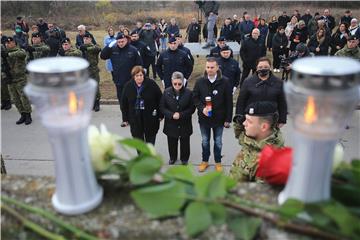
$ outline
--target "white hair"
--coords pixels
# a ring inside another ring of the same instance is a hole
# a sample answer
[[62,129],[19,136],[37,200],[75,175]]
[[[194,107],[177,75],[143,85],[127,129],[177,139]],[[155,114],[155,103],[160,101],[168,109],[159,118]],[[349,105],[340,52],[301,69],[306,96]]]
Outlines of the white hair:
[[79,30],[86,30],[86,29],[85,25],[80,25],[76,28]]

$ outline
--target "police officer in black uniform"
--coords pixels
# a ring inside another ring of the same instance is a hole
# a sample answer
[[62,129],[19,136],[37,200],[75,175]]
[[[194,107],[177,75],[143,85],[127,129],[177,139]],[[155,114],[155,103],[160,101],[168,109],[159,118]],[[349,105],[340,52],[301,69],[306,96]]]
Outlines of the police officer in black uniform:
[[[222,47],[227,46],[226,43],[226,39],[222,36],[217,39],[217,46],[215,47],[210,50],[210,54],[206,56],[209,57],[213,57],[217,58],[220,57],[220,52],[221,48],[224,48]],[[231,53],[231,57],[230,55],[231,59],[233,56],[233,52],[231,48],[230,47]]]
[[220,51],[220,56],[217,60],[220,69],[223,75],[224,76],[228,78],[231,86],[232,92],[232,94],[234,94],[239,84],[241,72],[239,65],[239,64],[235,59],[231,58],[231,50],[229,46],[224,46]]
[[[103,48],[99,57],[104,60],[111,59],[112,64],[113,68],[113,80],[117,90],[117,95],[119,103],[121,103],[121,99],[123,88],[126,82],[128,82],[131,78],[131,71],[134,66],[139,65],[143,66],[143,63],[140,54],[136,48],[130,44],[128,39],[123,33],[119,33],[116,38],[116,40],[111,43]],[[124,122],[120,126],[124,127],[128,125]]]
[[184,51],[178,49],[178,44],[175,37],[171,37],[168,44],[169,46],[167,50],[161,53],[158,59],[156,66],[157,72],[162,82],[164,88],[167,88],[171,86],[171,77],[173,72],[177,71],[182,72],[186,80],[188,79],[191,74],[192,70],[192,62]]
[[146,56],[146,51],[150,51],[146,48],[145,42],[144,44],[140,39],[139,41],[139,36],[138,31],[135,30],[131,32],[130,36],[131,40],[130,44],[136,48],[140,54],[141,57],[144,63],[144,59]]
[[[176,34],[175,37],[178,44],[178,49],[184,51],[187,55],[190,60],[191,60],[193,66],[194,64],[194,59],[191,53],[191,50],[183,45],[182,35],[180,34]],[[192,70],[191,71],[192,73]]]

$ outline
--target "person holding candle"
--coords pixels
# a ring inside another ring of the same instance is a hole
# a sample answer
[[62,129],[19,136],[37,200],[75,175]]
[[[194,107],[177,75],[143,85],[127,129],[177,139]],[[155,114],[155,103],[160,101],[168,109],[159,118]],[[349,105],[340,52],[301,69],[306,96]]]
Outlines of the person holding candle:
[[[240,90],[236,105],[236,118],[243,118],[234,122],[243,122],[245,118],[245,110],[248,105],[254,102],[261,101],[270,101],[274,103],[277,108],[279,115],[279,120],[278,124],[280,128],[286,123],[287,113],[287,106],[284,92],[283,87],[283,81],[278,78],[272,74],[270,70],[271,66],[270,61],[267,57],[262,57],[257,60],[256,69],[256,74],[249,78],[244,81],[243,85]],[[235,135],[237,139],[240,134],[242,129],[241,125],[234,124]]]
[[[284,147],[284,140],[280,131],[277,125],[279,115],[278,114],[276,105],[274,103],[267,101],[260,101],[258,102],[254,102],[248,105],[245,111],[245,120],[237,123],[244,125],[244,131],[242,131],[238,139],[239,143],[242,147],[241,150],[235,159],[230,170],[230,176],[237,181],[251,181],[258,180],[256,177],[256,172],[258,168],[258,155],[266,145],[273,145],[279,147]],[[241,120],[235,117],[235,120]]]
[[144,68],[141,66],[135,66],[131,71],[132,80],[128,81],[124,86],[124,89],[121,101],[121,108],[123,116],[123,119],[126,124],[130,123],[130,130],[133,137],[137,138],[149,143],[155,144],[156,137],[159,127],[160,120],[163,119],[163,115],[160,111],[159,106],[162,95],[162,93],[158,85],[152,79],[146,78]]
[[8,37],[5,41],[6,51],[1,51],[2,57],[7,59],[9,64],[10,74],[12,77],[11,81],[9,85],[9,90],[11,98],[14,102],[17,109],[21,115],[20,119],[15,124],[20,124],[25,123],[26,126],[32,123],[31,113],[32,111],[29,99],[25,95],[23,90],[27,82],[25,71],[26,71],[26,59],[27,55],[25,51],[16,45],[14,38]]
[[170,157],[169,164],[171,165],[175,163],[177,159],[178,146],[178,142],[180,139],[180,159],[183,165],[187,165],[190,154],[190,137],[193,131],[192,124],[192,115],[195,111],[195,107],[193,103],[192,94],[191,90],[187,89],[185,86],[184,77],[181,72],[174,72],[172,75],[172,86],[166,89],[165,90],[161,99],[160,108],[165,118],[165,122],[163,132],[167,135],[168,141],[168,148]]
[[211,132],[213,130],[215,167],[216,171],[222,172],[221,157],[223,128],[229,128],[232,117],[233,104],[231,84],[229,83],[228,79],[222,76],[216,58],[210,57],[206,60],[205,72],[204,76],[198,79],[195,84],[193,91],[193,95],[194,103],[198,111],[198,116],[202,140],[202,162],[198,169],[201,172],[205,171],[209,165],[208,163],[210,155],[210,142]]

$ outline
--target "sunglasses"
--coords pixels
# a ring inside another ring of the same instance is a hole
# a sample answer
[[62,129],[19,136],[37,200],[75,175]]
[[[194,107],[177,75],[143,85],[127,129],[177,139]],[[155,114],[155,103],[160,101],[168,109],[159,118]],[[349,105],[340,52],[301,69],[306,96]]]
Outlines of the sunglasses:
[[173,83],[173,86],[182,86],[182,83]]

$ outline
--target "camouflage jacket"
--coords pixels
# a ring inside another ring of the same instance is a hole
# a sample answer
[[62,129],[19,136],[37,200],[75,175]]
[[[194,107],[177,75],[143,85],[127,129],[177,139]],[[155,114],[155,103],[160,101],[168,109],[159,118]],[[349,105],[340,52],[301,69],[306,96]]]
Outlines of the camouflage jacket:
[[83,52],[83,57],[87,59],[90,65],[89,66],[89,71],[90,73],[99,72],[98,64],[99,60],[99,54],[101,50],[101,47],[97,44],[95,45],[91,43],[89,44],[84,44],[85,47],[86,45],[86,51]]
[[33,53],[33,55],[34,59],[43,58],[48,56],[50,51],[50,50],[49,46],[44,43],[39,43],[41,44],[33,44],[32,47],[36,50]]
[[65,56],[81,57],[82,57],[82,52],[78,49],[74,48],[76,47],[71,46],[71,48],[66,51],[65,52]]
[[252,181],[257,180],[255,177],[258,166],[258,155],[261,151],[265,145],[273,145],[279,147],[284,147],[284,140],[281,133],[279,129],[274,129],[272,134],[268,137],[258,142],[256,140],[246,136],[243,130],[239,137],[239,144],[243,147],[239,153],[236,157],[234,161],[230,170],[230,176],[234,179],[238,181]]
[[335,56],[340,56],[353,58],[357,60],[360,60],[360,48],[358,47],[351,49],[348,48],[346,44],[344,47],[344,48],[341,49],[335,53]]
[[7,49],[8,54],[8,58],[7,59],[9,64],[10,72],[10,73],[12,77],[12,82],[17,82],[21,81],[26,80],[26,59],[27,55],[24,49],[17,47],[11,49]]

